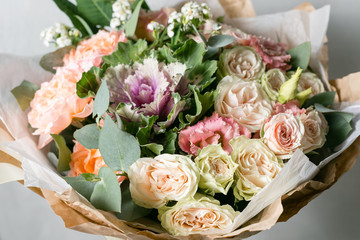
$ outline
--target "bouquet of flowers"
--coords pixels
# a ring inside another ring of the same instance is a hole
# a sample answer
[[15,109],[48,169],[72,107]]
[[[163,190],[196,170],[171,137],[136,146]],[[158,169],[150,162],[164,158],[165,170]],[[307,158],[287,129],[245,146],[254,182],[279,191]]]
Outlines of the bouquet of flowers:
[[[56,191],[57,204],[72,206],[72,214],[79,212],[98,226],[86,232],[133,238],[138,235],[154,238],[202,234],[212,238],[236,236],[249,230],[247,222],[265,208],[278,214],[269,224],[277,222],[281,212],[275,203],[284,195],[315,176],[319,170],[349,147],[360,134],[358,129],[360,106],[356,105],[343,109],[334,104],[336,92],[332,91],[320,60],[310,66],[313,51],[310,41],[289,48],[286,43],[244,31],[225,23],[222,17],[215,18],[209,3],[187,2],[177,9],[167,8],[152,12],[144,0],[116,0],[90,1],[77,0],[77,6],[66,0],[53,0],[74,25],[56,24],[40,33],[45,45],[54,45],[59,49],[42,57],[40,64],[45,70],[55,73],[50,80],[37,85],[25,80],[11,92],[26,115],[32,135],[38,136],[36,149],[30,137],[5,144],[10,150],[30,159],[29,152],[37,152],[36,158],[47,158],[49,166],[37,172],[40,176],[48,175],[37,184],[27,184]],[[38,168],[23,160],[23,170]],[[58,174],[51,170],[51,164],[56,167]],[[44,190],[43,195],[50,197],[50,192]]]

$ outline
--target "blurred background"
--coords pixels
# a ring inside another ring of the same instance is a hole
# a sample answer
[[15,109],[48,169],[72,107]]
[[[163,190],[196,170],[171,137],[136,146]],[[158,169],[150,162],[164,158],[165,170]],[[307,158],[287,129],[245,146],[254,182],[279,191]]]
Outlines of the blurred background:
[[[351,240],[360,239],[360,183],[360,164],[358,160],[354,167],[346,174],[331,188],[312,201],[295,216],[285,223],[279,223],[269,230],[249,238],[249,240],[291,239],[296,240],[310,239],[321,240]],[[78,240],[105,239],[100,236],[86,234],[66,229],[61,219],[51,210],[46,201],[17,182],[13,182],[0,185],[0,240],[18,240],[22,239],[39,240],[50,239],[54,240],[67,239]],[[0,54],[11,54],[25,56],[37,56],[54,50],[52,47],[48,48],[43,45],[39,38],[41,30],[57,22],[70,23],[66,16],[61,12],[51,0],[16,0],[8,1],[2,0],[0,11]],[[311,3],[317,8],[329,4],[331,8],[329,27],[327,32],[329,52],[329,79],[339,78],[351,73],[360,71],[360,13],[360,1],[348,0],[312,0]],[[258,15],[267,14],[289,10],[304,2],[303,0],[253,0],[254,7]]]

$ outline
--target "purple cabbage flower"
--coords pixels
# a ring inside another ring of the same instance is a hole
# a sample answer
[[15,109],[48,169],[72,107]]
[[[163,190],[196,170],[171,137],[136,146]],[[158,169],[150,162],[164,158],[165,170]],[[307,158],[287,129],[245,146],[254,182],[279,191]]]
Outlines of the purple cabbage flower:
[[[108,84],[110,96],[111,107],[117,110],[120,116],[130,121],[138,121],[141,113],[147,116],[159,116],[158,121],[168,121],[170,113],[173,115],[178,113],[180,109],[184,107],[184,103],[180,103],[178,98],[174,97],[175,89],[186,69],[186,65],[179,63],[172,63],[167,65],[160,63],[154,58],[149,58],[140,63],[136,63],[132,66],[121,64],[115,67],[108,68],[104,77]],[[174,109],[176,105],[176,112]]]

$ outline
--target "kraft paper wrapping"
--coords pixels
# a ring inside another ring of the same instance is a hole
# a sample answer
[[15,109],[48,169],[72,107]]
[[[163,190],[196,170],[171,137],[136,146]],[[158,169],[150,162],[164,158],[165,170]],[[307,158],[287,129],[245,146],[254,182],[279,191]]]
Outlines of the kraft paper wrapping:
[[[129,223],[118,219],[111,213],[95,209],[88,201],[72,189],[69,189],[60,195],[52,191],[35,188],[31,189],[44,197],[56,214],[62,218],[66,227],[83,232],[107,236],[117,237],[123,239],[162,239],[166,240],[175,239],[213,239],[218,236],[191,235],[190,237],[175,237],[168,234],[160,227],[160,225],[149,219],[138,222]],[[228,239],[240,239],[248,237],[259,232],[271,228],[277,221],[285,221],[295,214],[310,201],[322,192],[332,186],[338,179],[343,174],[351,168],[355,162],[359,152],[360,139],[358,139],[338,157],[322,168],[316,176],[275,201],[254,217],[248,221],[239,229],[227,235]],[[354,82],[360,80],[360,73],[355,73],[340,79],[330,82],[336,90],[340,101],[354,102],[360,99],[360,86]],[[250,0],[219,0],[227,15],[231,17],[250,17],[255,16],[255,12],[253,8]],[[21,172],[21,156],[10,155],[0,150],[0,164],[5,164]],[[327,71],[328,58],[326,45],[324,46],[318,57]],[[12,137],[11,136],[4,125],[0,120],[0,140],[4,141]],[[296,8],[308,11],[313,11],[314,9],[308,2]],[[21,173],[12,180],[21,180]]]

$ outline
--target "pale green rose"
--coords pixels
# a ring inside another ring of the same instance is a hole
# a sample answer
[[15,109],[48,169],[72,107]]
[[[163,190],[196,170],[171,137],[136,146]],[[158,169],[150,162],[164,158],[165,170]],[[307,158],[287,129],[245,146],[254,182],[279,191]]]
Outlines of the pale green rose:
[[130,182],[130,191],[133,201],[138,205],[147,208],[159,208],[165,205],[169,201],[177,201],[191,197],[196,193],[200,176],[197,168],[192,160],[185,156],[173,154],[162,154],[152,158],[140,158],[128,168],[128,175]]
[[161,222],[161,224],[170,234],[177,236],[186,236],[192,234],[199,234],[212,235],[225,234],[231,232],[232,230],[234,220],[240,212],[236,212],[230,205],[223,205],[221,206],[219,201],[215,199],[198,193],[192,198],[191,198],[177,202],[173,207],[164,207],[160,208],[158,218]]
[[235,76],[242,80],[258,80],[265,71],[265,65],[261,57],[253,48],[245,46],[236,46],[236,47],[229,49],[224,50],[219,59],[219,70],[223,77],[227,76],[225,75]]
[[238,165],[234,163],[229,155],[222,149],[221,144],[216,145],[209,145],[202,149],[199,154],[195,159],[195,164],[199,169],[200,175],[199,188],[203,189],[207,194],[213,195],[216,193],[222,193],[226,195],[232,184],[234,180],[234,173]]
[[264,90],[267,94],[271,100],[276,101],[279,95],[278,92],[279,91],[281,86],[287,79],[286,75],[279,69],[271,69],[261,76],[261,85]]
[[235,173],[235,185],[233,191],[235,196],[239,201],[244,199],[248,201],[276,177],[276,176],[281,169],[283,165],[282,161],[278,159],[272,151],[259,139],[249,139],[243,136],[231,140],[230,144],[233,150],[231,154],[233,161],[239,165]]

